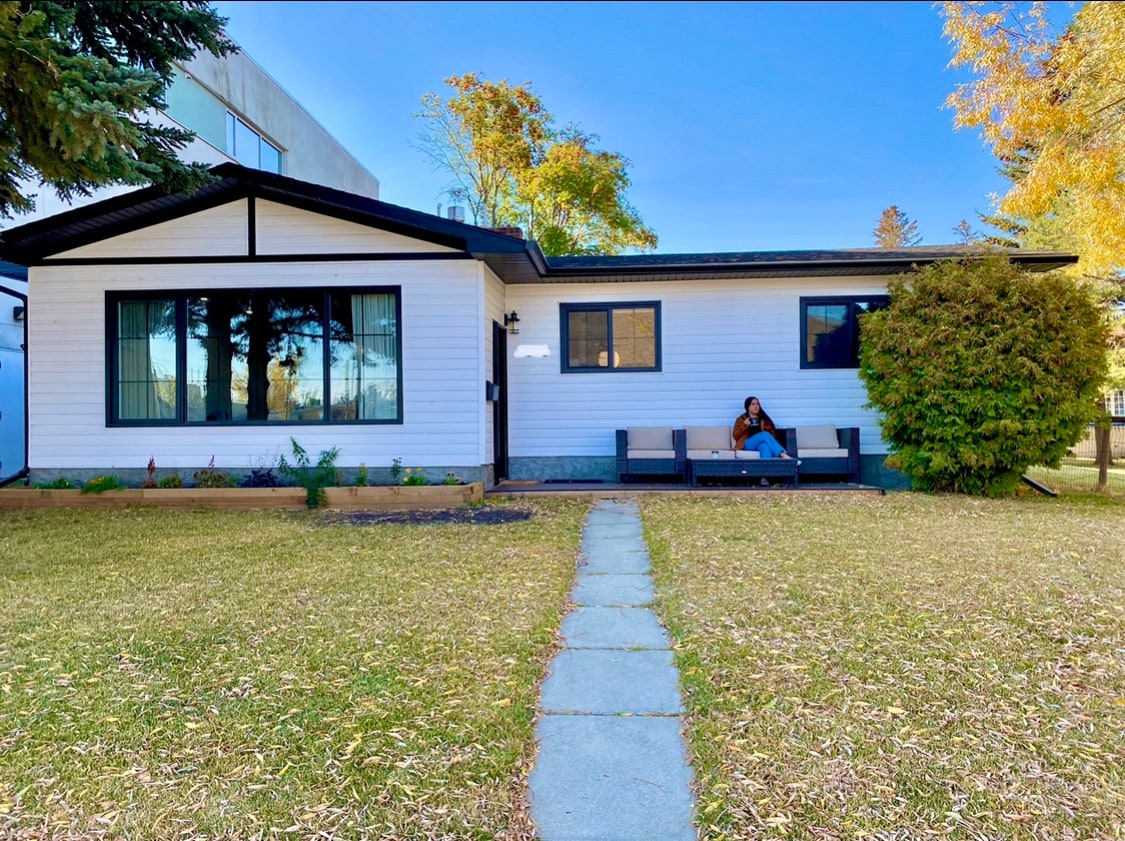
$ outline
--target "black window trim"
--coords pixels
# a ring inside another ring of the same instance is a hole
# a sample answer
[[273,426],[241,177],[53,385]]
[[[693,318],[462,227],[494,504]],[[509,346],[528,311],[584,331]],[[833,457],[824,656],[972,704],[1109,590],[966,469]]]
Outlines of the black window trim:
[[[402,306],[402,287],[398,285],[343,285],[339,286],[274,286],[117,290],[105,292],[105,391],[106,426],[120,428],[200,428],[293,427],[314,428],[322,426],[404,425]],[[321,291],[324,297],[323,322],[325,354],[323,364],[324,404],[327,409],[332,405],[328,325],[331,295],[390,293],[395,296],[397,375],[397,417],[392,419],[331,420],[331,411],[326,411],[321,419],[314,421],[188,421],[187,413],[187,298],[227,292],[242,294],[281,292],[294,290]],[[176,307],[176,417],[171,419],[123,419],[118,418],[117,391],[114,385],[118,359],[117,324],[117,303],[126,300],[153,300],[173,299]]]
[[[560,302],[560,365],[561,373],[626,373],[662,372],[662,326],[661,302],[657,300],[640,301],[586,302],[575,303]],[[609,346],[607,352],[613,353],[612,312],[617,309],[652,309],[654,313],[654,321],[655,365],[651,367],[569,366],[569,314],[575,312],[591,312],[606,311],[608,319]]]
[[[799,299],[800,336],[799,355],[800,368],[814,370],[858,370],[858,319],[857,304],[864,302],[886,305],[890,300],[889,295],[882,293],[858,294],[845,295],[803,296]],[[851,333],[852,358],[845,364],[812,360],[808,359],[808,307],[813,306],[837,306],[848,305],[848,326]]]

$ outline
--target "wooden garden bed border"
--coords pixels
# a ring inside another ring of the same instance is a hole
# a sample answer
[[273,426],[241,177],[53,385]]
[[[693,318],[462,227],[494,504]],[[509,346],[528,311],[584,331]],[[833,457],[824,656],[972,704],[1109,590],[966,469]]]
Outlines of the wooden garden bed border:
[[[116,508],[131,506],[150,506],[175,509],[215,508],[233,510],[276,509],[300,510],[306,508],[306,491],[299,487],[278,488],[208,488],[126,489],[83,494],[78,489],[52,490],[28,488],[7,488],[0,490],[0,509],[73,507]],[[476,482],[464,485],[326,487],[326,508],[346,510],[392,510],[458,507],[483,500],[483,483]]]

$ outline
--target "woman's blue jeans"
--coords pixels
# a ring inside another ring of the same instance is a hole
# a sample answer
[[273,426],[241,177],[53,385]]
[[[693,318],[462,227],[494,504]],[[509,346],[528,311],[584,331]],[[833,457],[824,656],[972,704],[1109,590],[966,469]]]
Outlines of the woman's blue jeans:
[[779,458],[785,449],[779,444],[772,434],[765,432],[758,432],[746,439],[744,446],[744,450],[758,450],[762,458]]

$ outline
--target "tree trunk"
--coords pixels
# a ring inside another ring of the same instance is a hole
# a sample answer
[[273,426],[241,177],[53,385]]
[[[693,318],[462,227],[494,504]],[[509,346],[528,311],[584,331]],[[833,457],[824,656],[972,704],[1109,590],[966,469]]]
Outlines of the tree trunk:
[[1110,437],[1111,425],[1105,398],[1103,397],[1098,399],[1099,416],[1096,422],[1094,435],[1096,460],[1098,468],[1097,492],[1106,492],[1108,484],[1108,471],[1110,460]]

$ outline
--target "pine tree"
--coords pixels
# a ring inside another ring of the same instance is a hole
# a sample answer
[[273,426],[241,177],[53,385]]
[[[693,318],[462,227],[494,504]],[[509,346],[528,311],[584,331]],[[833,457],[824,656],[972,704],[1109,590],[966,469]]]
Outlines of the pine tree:
[[0,2],[0,216],[34,210],[34,196],[27,187],[38,183],[54,190],[64,200],[91,193],[97,187],[113,184],[158,184],[170,190],[192,189],[208,180],[206,165],[181,163],[176,154],[194,135],[180,128],[153,125],[146,112],[164,107],[165,92],[173,77],[173,62],[188,60],[202,48],[220,57],[238,49],[221,31],[225,21],[203,0],[131,2],[57,2]]
[[922,240],[917,231],[917,223],[911,219],[894,204],[882,211],[877,227],[873,230],[876,246],[883,248],[899,248],[917,245]]

